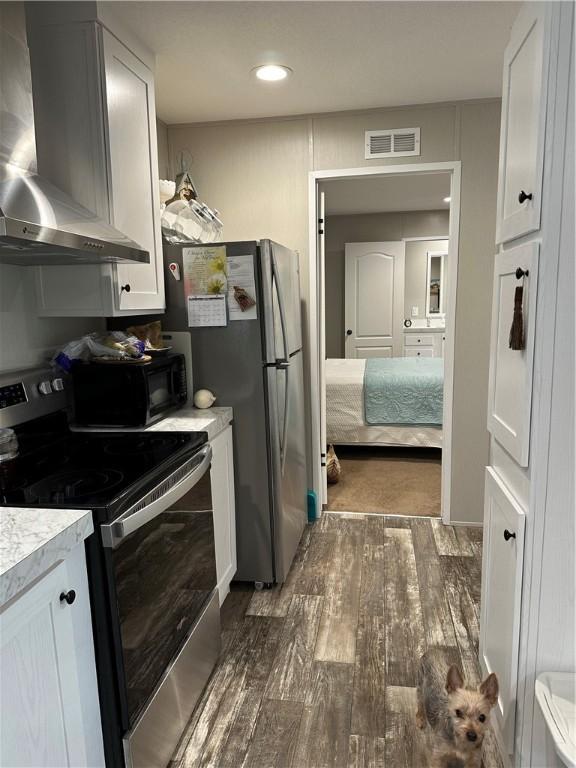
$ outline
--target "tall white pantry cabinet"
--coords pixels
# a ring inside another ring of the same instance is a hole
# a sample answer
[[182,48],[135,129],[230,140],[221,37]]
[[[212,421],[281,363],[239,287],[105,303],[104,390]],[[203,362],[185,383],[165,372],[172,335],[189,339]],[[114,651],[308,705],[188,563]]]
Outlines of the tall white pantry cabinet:
[[40,316],[116,316],[163,311],[165,306],[160,214],[153,57],[131,34],[121,29],[113,17],[112,3],[61,2],[27,4],[27,23],[33,84],[35,120],[42,125],[37,148],[39,172],[78,202],[97,214],[150,253],[150,263],[64,266],[41,266],[36,269],[37,311]]
[[[482,672],[496,672],[500,681],[500,697],[495,712],[503,744],[514,765],[550,768],[560,764],[546,741],[534,700],[534,678],[541,671],[574,669],[574,594],[569,581],[552,571],[554,562],[574,562],[574,499],[573,472],[560,472],[551,459],[555,441],[561,444],[565,469],[574,463],[574,304],[558,301],[564,279],[574,286],[574,142],[573,67],[573,5],[569,3],[528,3],[523,4],[515,21],[504,57],[502,112],[497,213],[497,251],[495,258],[488,412],[488,428],[491,435],[490,465],[486,469],[480,653]],[[513,351],[508,344],[516,293],[521,286],[525,348]],[[550,633],[546,653],[542,639],[547,630],[544,614],[556,612],[555,640]],[[565,413],[565,430],[553,432],[554,411]],[[559,331],[571,340],[570,348],[558,343]],[[564,383],[553,399],[554,376]]]

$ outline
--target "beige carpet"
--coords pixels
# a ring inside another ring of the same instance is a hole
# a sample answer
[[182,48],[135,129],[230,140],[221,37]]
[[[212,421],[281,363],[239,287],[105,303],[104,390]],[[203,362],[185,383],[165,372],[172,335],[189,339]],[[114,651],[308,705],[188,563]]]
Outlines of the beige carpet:
[[369,512],[391,514],[425,516],[440,516],[441,470],[441,451],[437,449],[405,449],[352,447],[336,446],[336,452],[341,463],[342,472],[338,483],[328,486],[328,510],[364,513]]

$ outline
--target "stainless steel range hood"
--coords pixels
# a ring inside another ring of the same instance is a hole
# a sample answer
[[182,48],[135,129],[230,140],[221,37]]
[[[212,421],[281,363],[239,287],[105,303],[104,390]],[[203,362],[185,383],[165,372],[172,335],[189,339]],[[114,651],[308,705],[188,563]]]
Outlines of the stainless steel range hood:
[[0,18],[0,262],[21,265],[99,263],[111,262],[150,263],[150,254],[98,216],[76,202],[37,173],[30,62],[25,34],[24,17],[18,18],[18,3],[2,3]]
[[83,207],[77,204],[37,174],[31,174],[17,170],[12,178],[0,183],[0,262],[21,265],[99,263],[109,262],[148,263],[150,259],[149,253]]

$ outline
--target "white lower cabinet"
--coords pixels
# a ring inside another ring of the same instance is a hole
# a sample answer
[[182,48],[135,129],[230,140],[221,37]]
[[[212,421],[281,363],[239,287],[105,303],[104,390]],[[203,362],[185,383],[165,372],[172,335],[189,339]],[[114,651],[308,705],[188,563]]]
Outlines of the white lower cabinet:
[[[8,604],[0,614],[0,765],[12,768],[27,766],[35,768],[73,766],[104,766],[104,761],[84,547],[81,543],[70,555],[21,595]],[[70,605],[64,597],[72,598],[71,589],[76,595]]]
[[235,499],[232,426],[228,426],[211,441],[213,456],[211,471],[211,483],[213,504],[217,578],[219,597],[221,606],[229,590],[229,585],[236,572],[237,566]]
[[487,466],[485,486],[484,541],[483,554],[480,641],[480,662],[484,675],[493,672],[497,674],[500,687],[499,700],[495,711],[508,752],[512,753],[514,736],[522,579],[525,512],[495,470]]
[[427,329],[426,332],[421,333],[409,331],[404,333],[404,356],[407,357],[419,356],[424,357],[444,357],[444,340],[445,332],[441,329],[437,330]]

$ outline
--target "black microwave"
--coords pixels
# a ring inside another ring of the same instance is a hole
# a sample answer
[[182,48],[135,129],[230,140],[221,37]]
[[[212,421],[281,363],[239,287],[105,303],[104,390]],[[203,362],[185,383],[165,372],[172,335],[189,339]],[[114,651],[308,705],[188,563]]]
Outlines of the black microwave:
[[76,425],[108,427],[139,427],[146,426],[160,419],[169,412],[185,404],[187,399],[187,388],[185,358],[183,354],[170,354],[145,363],[127,362],[97,362],[77,363],[71,370],[73,420]]

